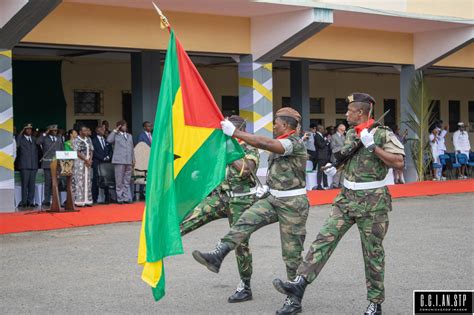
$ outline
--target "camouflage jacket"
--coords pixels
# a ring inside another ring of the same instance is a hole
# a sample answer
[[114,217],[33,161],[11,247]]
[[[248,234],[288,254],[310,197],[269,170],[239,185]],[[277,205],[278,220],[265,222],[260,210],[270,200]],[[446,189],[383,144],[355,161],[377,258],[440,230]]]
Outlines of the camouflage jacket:
[[287,155],[280,155],[275,153],[271,153],[268,160],[267,184],[271,189],[280,190],[289,190],[305,188],[306,184],[306,171],[305,173],[307,158],[307,151],[303,143],[300,142],[298,137],[294,134],[286,138],[292,142],[293,149],[291,153]]
[[[226,179],[221,185],[222,190],[227,191],[231,191],[235,193],[245,193],[249,192],[251,188],[256,186],[255,180],[254,180],[252,175],[245,175],[236,169],[229,163],[226,170]],[[245,154],[244,160],[253,160],[256,166],[254,172],[258,169],[259,163],[259,154],[258,149],[251,146],[244,142],[240,144]]]
[[[344,177],[348,180],[354,182],[367,182],[383,180],[387,175],[389,167],[379,158],[372,152],[363,147],[344,165]],[[387,127],[382,126],[375,129],[374,140],[375,144],[387,152],[405,155],[404,151],[404,147],[393,132]],[[360,140],[357,136],[355,131],[352,127],[347,133],[345,143],[341,150],[342,152],[348,150],[357,145]]]

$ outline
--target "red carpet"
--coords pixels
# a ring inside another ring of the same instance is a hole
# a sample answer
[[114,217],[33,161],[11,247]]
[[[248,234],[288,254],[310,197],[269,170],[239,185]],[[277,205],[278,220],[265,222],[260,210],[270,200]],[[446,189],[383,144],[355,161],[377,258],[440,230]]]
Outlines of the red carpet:
[[[80,212],[62,213],[48,213],[35,211],[0,214],[0,234],[5,234],[32,231],[50,230],[111,223],[141,221],[144,204],[143,202],[126,205],[101,205],[88,208],[80,208]],[[450,194],[474,192],[474,179],[468,180],[456,180],[441,182],[435,182],[427,181],[423,182],[389,186],[393,198],[397,198],[446,194]],[[339,190],[329,190],[327,191],[309,191],[308,195],[311,205],[331,204]]]
[[[474,192],[474,179],[467,180],[454,180],[439,182],[431,181],[417,182],[400,185],[394,185],[388,186],[393,198],[414,197],[419,196],[427,196],[445,194],[450,194]],[[329,204],[331,203],[339,192],[339,190],[333,189],[335,190],[321,191],[308,191],[308,197],[312,206],[316,205]]]

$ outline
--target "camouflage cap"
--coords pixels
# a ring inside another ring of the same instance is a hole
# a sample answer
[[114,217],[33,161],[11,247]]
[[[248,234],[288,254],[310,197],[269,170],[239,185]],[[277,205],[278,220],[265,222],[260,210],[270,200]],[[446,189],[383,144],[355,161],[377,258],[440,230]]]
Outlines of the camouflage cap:
[[301,116],[299,112],[294,109],[290,107],[283,107],[276,112],[275,117],[279,117],[284,116],[294,118],[299,124],[301,121]]
[[58,129],[58,125],[56,124],[51,125],[47,126],[47,129],[52,130],[57,130]]
[[31,123],[28,123],[24,125],[24,129],[32,129],[33,127]]
[[376,103],[374,98],[368,94],[355,92],[356,93],[353,93],[346,98],[346,103],[349,104],[353,103],[354,102],[358,102],[375,105],[375,103]]

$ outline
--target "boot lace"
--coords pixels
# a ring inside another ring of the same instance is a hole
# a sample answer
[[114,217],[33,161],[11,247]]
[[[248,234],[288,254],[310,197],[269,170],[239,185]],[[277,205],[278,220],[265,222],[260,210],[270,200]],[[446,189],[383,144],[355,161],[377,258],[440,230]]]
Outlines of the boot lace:
[[367,310],[368,313],[375,313],[376,309],[376,304],[374,303],[370,303]]
[[216,255],[221,252],[221,247],[222,243],[223,242],[219,241],[218,242],[216,245],[215,249],[209,252],[209,254],[214,255]]
[[299,275],[297,276],[291,281],[288,281],[293,284],[298,284],[302,278],[303,277]]
[[245,288],[245,283],[241,280],[238,285],[236,291],[236,292],[240,292],[244,290]]
[[290,306],[294,304],[293,300],[289,297],[286,297],[286,298],[283,304],[286,305]]

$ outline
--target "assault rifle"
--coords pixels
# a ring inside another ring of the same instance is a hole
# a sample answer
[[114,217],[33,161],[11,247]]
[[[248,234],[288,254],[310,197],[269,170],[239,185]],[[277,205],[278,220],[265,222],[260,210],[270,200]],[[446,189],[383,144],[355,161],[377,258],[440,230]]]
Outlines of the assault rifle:
[[[353,147],[346,151],[342,152],[340,151],[335,153],[334,155],[336,159],[335,163],[330,165],[321,167],[322,172],[323,171],[329,168],[334,167],[339,170],[341,168],[354,156],[363,145],[361,141],[360,140],[354,142]],[[380,124],[383,118],[389,113],[390,109],[389,109],[376,121],[368,128],[368,132],[375,128],[381,125],[382,124]]]

